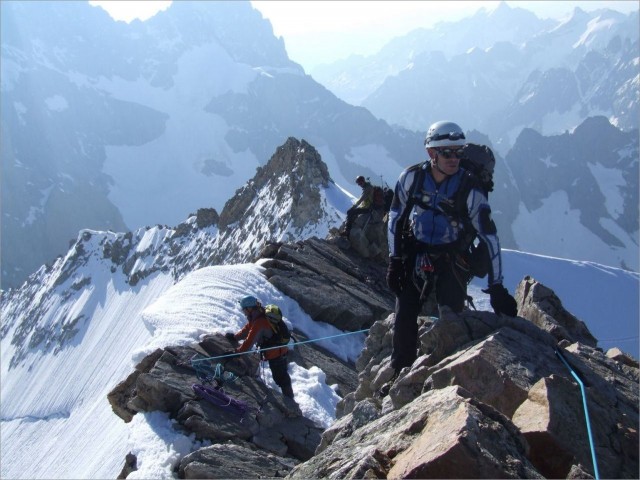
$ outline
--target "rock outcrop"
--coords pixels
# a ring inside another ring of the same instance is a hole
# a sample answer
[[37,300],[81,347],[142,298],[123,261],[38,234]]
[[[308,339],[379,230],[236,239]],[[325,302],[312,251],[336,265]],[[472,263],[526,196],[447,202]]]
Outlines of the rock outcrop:
[[384,318],[394,310],[394,298],[385,283],[386,266],[364,259],[350,250],[344,250],[339,247],[339,241],[328,241],[312,238],[295,244],[270,244],[262,253],[262,264],[266,269],[265,274],[271,283],[284,293],[297,301],[300,305],[314,320],[329,323],[343,330],[352,331],[368,328],[377,320]]
[[[211,362],[199,360],[222,355],[231,346],[222,335],[207,335],[198,344],[190,346],[171,346],[155,351],[142,360],[129,377],[116,386],[108,396],[114,412],[127,423],[139,412],[158,411],[167,412],[185,432],[195,435],[196,439],[215,443],[182,459],[178,469],[183,478],[236,478],[284,476],[296,463],[311,458],[320,440],[322,428],[303,416],[296,404],[272,389],[259,379],[259,362],[256,356],[240,356],[220,363],[220,370],[216,371]],[[292,360],[302,364],[312,361],[320,365],[332,364],[335,377],[348,380],[341,383],[342,391],[348,391],[355,379],[352,370],[336,367],[336,361],[307,346],[301,346],[292,353]],[[203,385],[224,393],[229,402],[213,402],[199,395],[193,385]],[[128,457],[126,465],[135,465],[135,461]]]
[[[296,300],[312,317],[350,331],[370,327],[364,350],[354,365],[347,365],[313,345],[295,347],[291,360],[303,366],[316,365],[324,371],[343,397],[336,409],[336,421],[324,431],[305,417],[280,395],[255,378],[256,361],[243,359],[226,364],[241,378],[225,387],[226,392],[250,407],[240,423],[238,415],[199,398],[190,386],[197,380],[189,361],[196,353],[206,356],[218,355],[230,347],[222,336],[206,336],[200,344],[189,347],[167,347],[150,355],[109,395],[114,411],[127,422],[139,411],[160,410],[170,413],[184,430],[212,443],[184,457],[175,473],[181,478],[253,478],[286,476],[292,478],[595,478],[594,455],[601,478],[638,478],[638,362],[617,349],[602,352],[585,324],[565,310],[555,294],[530,276],[517,287],[518,317],[498,316],[491,312],[473,311],[440,319],[421,315],[417,361],[394,378],[390,362],[394,302],[384,284],[384,267],[340,248],[337,241],[312,239],[292,244],[269,244],[260,260],[271,283]],[[575,377],[583,381],[593,443],[592,451],[580,387]]]
[[[533,318],[495,316],[492,312],[466,312],[458,317],[437,320],[421,317],[419,357],[410,368],[403,369],[384,397],[380,388],[391,381],[393,371],[389,364],[392,316],[373,325],[364,350],[356,365],[359,373],[359,386],[338,404],[338,420],[325,431],[315,456],[292,470],[290,478],[594,478],[593,458],[595,454],[601,478],[636,478],[638,474],[638,362],[617,350],[606,353],[589,345],[594,339],[584,325],[563,308],[554,293],[527,276],[520,285],[516,295],[520,312]],[[591,452],[580,388],[564,360],[584,383],[594,448]],[[545,320],[541,328],[536,324],[542,312]]]

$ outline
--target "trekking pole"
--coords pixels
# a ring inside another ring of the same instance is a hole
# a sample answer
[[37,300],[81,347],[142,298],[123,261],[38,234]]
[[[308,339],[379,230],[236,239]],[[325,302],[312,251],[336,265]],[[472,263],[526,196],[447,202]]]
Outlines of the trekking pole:
[[596,480],[600,479],[592,434],[588,409],[585,389],[582,381],[558,349],[555,349],[555,353],[569,370],[579,385],[581,390],[584,413],[585,413],[585,419],[590,447],[594,471],[595,477]]

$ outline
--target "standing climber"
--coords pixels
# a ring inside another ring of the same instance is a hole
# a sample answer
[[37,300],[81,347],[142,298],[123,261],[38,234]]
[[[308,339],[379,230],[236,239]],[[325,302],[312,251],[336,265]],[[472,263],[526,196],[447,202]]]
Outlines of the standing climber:
[[388,221],[389,262],[387,274],[387,284],[396,297],[395,318],[391,364],[397,374],[404,367],[411,366],[416,357],[418,329],[417,318],[422,304],[433,287],[441,317],[462,312],[467,298],[467,285],[471,277],[469,266],[463,255],[468,249],[466,230],[473,231],[488,250],[488,290],[491,305],[496,314],[517,315],[517,304],[503,285],[501,252],[496,227],[491,217],[491,210],[486,196],[476,185],[473,175],[460,167],[461,150],[465,143],[464,133],[456,123],[441,121],[431,125],[426,136],[425,145],[429,159],[404,170],[398,179]]
[[362,194],[356,202],[347,212],[347,217],[345,229],[342,233],[342,235],[348,237],[349,235],[354,221],[359,215],[371,212],[371,208],[373,203],[373,187],[370,182],[366,181],[364,177],[361,175],[356,178],[356,184],[362,188]]
[[[267,360],[275,382],[281,389],[284,396],[293,399],[294,395],[290,376],[288,372],[288,349],[273,329],[260,302],[252,295],[243,297],[240,301],[240,306],[248,321],[246,325],[237,333],[226,333],[224,337],[233,342],[244,339],[243,343],[235,349],[234,353],[245,353],[254,345],[266,350],[261,352],[262,358]],[[281,348],[270,348],[281,345]]]

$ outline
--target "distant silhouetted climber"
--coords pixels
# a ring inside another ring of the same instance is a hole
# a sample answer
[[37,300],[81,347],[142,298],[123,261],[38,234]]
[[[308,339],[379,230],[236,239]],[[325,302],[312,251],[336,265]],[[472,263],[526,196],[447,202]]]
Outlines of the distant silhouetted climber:
[[356,184],[362,188],[362,194],[352,207],[347,212],[347,219],[345,228],[341,235],[348,237],[350,233],[355,218],[363,214],[370,213],[372,208],[373,200],[373,187],[370,182],[366,181],[364,177],[360,175],[355,180]]

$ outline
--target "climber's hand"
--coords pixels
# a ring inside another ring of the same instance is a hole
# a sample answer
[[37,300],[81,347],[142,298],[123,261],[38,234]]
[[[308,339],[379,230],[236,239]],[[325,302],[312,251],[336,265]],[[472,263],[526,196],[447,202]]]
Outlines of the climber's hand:
[[404,264],[403,259],[399,257],[390,257],[386,277],[387,284],[390,290],[398,297],[401,293],[406,282],[406,270]]
[[517,304],[514,298],[510,295],[508,291],[501,283],[497,283],[490,286],[482,292],[490,294],[490,303],[493,309],[496,314],[504,314],[513,317],[517,316]]

